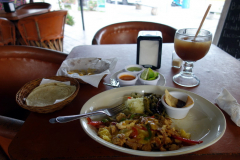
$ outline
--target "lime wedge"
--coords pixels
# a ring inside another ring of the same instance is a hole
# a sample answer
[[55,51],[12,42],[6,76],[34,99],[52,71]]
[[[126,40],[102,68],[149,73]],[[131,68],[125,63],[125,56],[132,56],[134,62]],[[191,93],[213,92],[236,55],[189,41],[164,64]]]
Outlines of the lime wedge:
[[158,72],[154,72],[153,77],[146,79],[149,80],[153,80],[157,79],[158,76]]
[[150,68],[148,68],[149,72],[148,71],[148,76],[147,80],[154,78],[154,71]]
[[148,68],[144,70],[141,74],[140,78],[144,80],[155,80],[158,76],[158,72],[153,71],[151,68]]
[[156,80],[159,74],[158,72],[154,72],[154,77]]
[[141,74],[140,78],[144,80],[145,80],[149,77],[148,76],[149,69],[145,69]]

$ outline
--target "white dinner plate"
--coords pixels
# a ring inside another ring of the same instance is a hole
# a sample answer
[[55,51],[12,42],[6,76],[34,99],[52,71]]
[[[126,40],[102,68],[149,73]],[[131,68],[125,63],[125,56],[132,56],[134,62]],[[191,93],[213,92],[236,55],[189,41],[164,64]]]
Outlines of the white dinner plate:
[[[159,86],[165,86],[166,81],[165,77],[161,74],[159,72],[160,78],[157,84]],[[114,73],[110,78],[110,79],[117,80],[117,75],[122,72],[125,72],[125,69],[123,69],[119,71]],[[135,85],[142,85],[140,81],[138,79]]]
[[[170,91],[179,91],[184,92],[190,95],[194,100],[194,107],[190,110],[188,114],[184,119],[178,120],[173,120],[174,126],[183,129],[187,132],[191,133],[191,140],[202,140],[203,143],[191,146],[185,146],[177,150],[171,151],[145,151],[135,150],[118,146],[108,142],[98,137],[96,128],[87,124],[87,122],[85,118],[80,119],[80,122],[85,132],[93,139],[103,145],[115,150],[126,153],[141,156],[161,157],[166,156],[173,156],[185,154],[197,151],[205,148],[217,142],[223,135],[225,131],[226,127],[226,121],[224,116],[220,109],[210,102],[202,97],[189,91],[173,88],[161,86],[144,85],[135,86],[125,87],[109,90],[101,93],[93,97],[86,102],[82,108],[80,113],[87,113],[97,109],[106,108],[110,108],[117,105],[122,103],[124,97],[129,96],[132,92],[143,93],[152,93],[159,94],[163,95],[166,88]],[[92,117],[93,121],[101,117]]]

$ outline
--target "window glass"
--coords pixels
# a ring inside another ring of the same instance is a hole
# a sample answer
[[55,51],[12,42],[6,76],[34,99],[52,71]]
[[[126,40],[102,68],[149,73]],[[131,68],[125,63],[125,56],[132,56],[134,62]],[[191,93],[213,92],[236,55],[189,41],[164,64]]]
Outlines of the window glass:
[[[147,21],[160,23],[168,25],[173,27],[177,29],[184,28],[198,28],[206,10],[209,4],[212,4],[210,11],[204,23],[202,28],[210,31],[214,36],[218,23],[225,0],[83,0],[83,12],[85,31],[83,29],[81,14],[79,5],[78,0],[44,0],[44,2],[51,3],[52,5],[52,10],[56,10],[60,8],[68,10],[68,14],[69,14],[67,19],[68,23],[65,27],[64,47],[65,45],[68,49],[68,53],[72,46],[73,47],[77,45],[91,45],[94,34],[101,28],[107,25],[120,22],[127,21]],[[34,2],[42,1],[43,0],[34,0]]]

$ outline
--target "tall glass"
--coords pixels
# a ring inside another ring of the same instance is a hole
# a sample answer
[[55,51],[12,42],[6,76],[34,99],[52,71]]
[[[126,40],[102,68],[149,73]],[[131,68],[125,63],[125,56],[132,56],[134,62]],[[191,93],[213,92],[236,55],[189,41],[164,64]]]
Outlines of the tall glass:
[[177,84],[181,86],[188,87],[193,87],[199,85],[200,81],[195,75],[192,71],[193,65],[193,63],[202,58],[207,54],[211,45],[212,39],[212,33],[206,30],[200,30],[198,36],[194,39],[197,29],[193,28],[187,28],[185,29],[180,29],[176,31],[174,41],[174,47],[177,54],[184,62],[183,67],[183,71],[173,77],[173,81]]

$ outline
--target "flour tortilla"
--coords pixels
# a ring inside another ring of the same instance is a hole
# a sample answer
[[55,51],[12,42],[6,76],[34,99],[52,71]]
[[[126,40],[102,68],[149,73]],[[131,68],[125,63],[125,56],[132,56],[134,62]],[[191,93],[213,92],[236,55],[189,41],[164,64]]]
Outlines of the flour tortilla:
[[56,100],[63,99],[65,99],[72,95],[75,92],[76,88],[75,86],[71,86],[58,82],[56,83],[49,83],[41,85],[35,88],[29,95],[26,100],[27,105],[32,106],[37,106],[41,107],[50,105],[54,104]]

